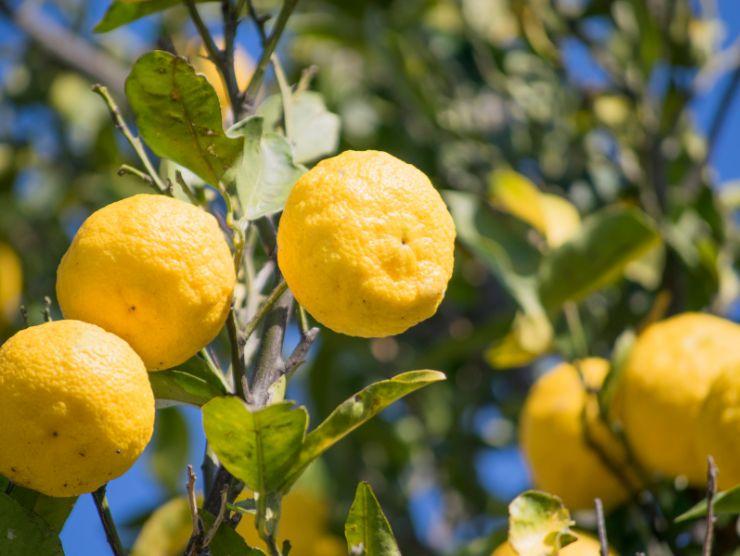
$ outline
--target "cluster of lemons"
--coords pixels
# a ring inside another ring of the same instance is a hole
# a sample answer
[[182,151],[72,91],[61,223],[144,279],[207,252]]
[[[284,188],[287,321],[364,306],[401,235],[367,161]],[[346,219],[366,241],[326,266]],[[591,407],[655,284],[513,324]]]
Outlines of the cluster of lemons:
[[[600,497],[607,509],[624,502],[648,480],[658,477],[681,478],[694,487],[706,485],[708,454],[713,456],[719,469],[719,488],[730,488],[740,483],[740,446],[732,440],[740,437],[740,325],[709,314],[685,313],[650,325],[636,339],[616,380],[613,400],[608,415],[601,415],[594,392],[600,388],[609,368],[607,360],[595,358],[578,361],[575,365],[564,363],[539,378],[531,390],[524,406],[521,423],[521,445],[529,462],[535,485],[560,496],[568,507],[574,510],[592,508],[596,497]],[[621,440],[607,421],[623,432]]]
[[[23,329],[0,347],[0,423],[0,473],[12,481],[51,496],[71,496],[89,492],[126,471],[145,448],[152,434],[155,404],[147,373],[178,366],[211,342],[221,330],[230,308],[237,275],[231,250],[215,217],[188,203],[168,197],[139,194],[96,211],[83,223],[58,268],[56,294],[65,319]],[[384,152],[346,152],[318,164],[295,184],[281,219],[277,237],[279,267],[297,300],[321,323],[338,332],[363,337],[396,334],[431,316],[438,308],[452,273],[455,232],[453,222],[439,194],[422,172]]]

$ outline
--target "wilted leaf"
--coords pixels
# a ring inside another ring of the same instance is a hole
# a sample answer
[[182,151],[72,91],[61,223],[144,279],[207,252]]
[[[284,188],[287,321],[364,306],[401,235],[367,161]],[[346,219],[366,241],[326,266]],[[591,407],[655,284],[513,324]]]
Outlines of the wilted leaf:
[[212,400],[202,408],[204,427],[209,444],[225,467],[235,476],[244,482],[251,490],[263,494],[275,491],[283,481],[289,469],[293,466],[302,446],[308,419],[305,407],[295,407],[292,402],[282,402],[252,412],[243,401],[235,397],[220,397]]
[[509,506],[509,542],[520,556],[557,556],[559,550],[577,540],[570,528],[574,523],[559,497],[542,492],[531,490],[516,497]]
[[597,212],[586,220],[576,236],[556,249],[545,255],[540,272],[540,296],[545,307],[551,310],[558,309],[565,301],[577,301],[618,279],[622,274],[626,265],[641,256],[659,241],[659,235],[651,222],[644,213],[635,208],[614,207]]
[[140,133],[150,148],[159,156],[170,159],[193,171],[207,182],[213,184],[218,182],[239,157],[242,147],[242,140],[228,137],[223,130],[220,104],[216,93],[205,77],[196,73],[192,66],[184,59],[163,51],[153,51],[144,55],[136,61],[126,83],[126,94],[135,114]]
[[[740,485],[731,489],[717,494],[714,499],[713,506],[715,515],[732,514],[740,514]],[[675,522],[682,522],[700,518],[706,516],[708,507],[706,499],[704,499],[687,511],[675,519]]]
[[317,427],[306,435],[305,441],[297,460],[282,485],[289,487],[311,462],[351,432],[366,422],[395,401],[423,387],[447,379],[442,372],[427,370],[420,370],[402,373],[390,379],[374,383],[343,402]]
[[99,33],[108,32],[126,24],[146,16],[181,4],[180,0],[153,0],[133,2],[125,0],[114,0],[108,8],[102,19],[94,28],[94,32]]
[[228,134],[233,137],[243,137],[243,150],[242,157],[232,170],[238,196],[245,219],[252,220],[278,212],[282,209],[293,186],[300,176],[305,173],[306,168],[295,163],[291,146],[284,136],[263,129],[263,119],[258,116],[253,116],[233,125]]
[[187,424],[181,412],[176,407],[160,409],[157,413],[154,435],[150,446],[152,451],[149,463],[152,471],[159,483],[166,487],[171,494],[178,492],[182,489],[182,471],[188,463],[189,435]]
[[215,397],[227,394],[227,389],[222,377],[216,374],[200,356],[195,356],[176,368],[163,371],[149,373],[149,379],[159,406],[171,404],[171,402],[201,406]]
[[4,556],[27,556],[31,554],[50,556],[63,556],[63,551],[58,537],[48,526],[42,518],[32,513],[11,497],[5,494],[0,493],[0,553]]
[[353,503],[349,511],[345,526],[345,536],[347,541],[349,553],[354,556],[400,556],[400,552],[390,525],[381,508],[376,497],[369,484],[361,481],[358,485]]

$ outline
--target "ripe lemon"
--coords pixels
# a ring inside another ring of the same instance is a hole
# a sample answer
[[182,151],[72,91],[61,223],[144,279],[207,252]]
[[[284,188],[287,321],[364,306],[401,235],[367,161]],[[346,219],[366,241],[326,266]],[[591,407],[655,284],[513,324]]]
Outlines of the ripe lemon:
[[17,255],[8,245],[0,243],[0,328],[12,321],[19,307],[23,278],[21,263]]
[[698,414],[713,381],[724,367],[740,360],[740,326],[724,319],[706,314],[685,313],[651,325],[635,341],[621,375],[614,406],[637,457],[647,469],[670,477],[685,475],[692,484],[703,485],[706,479],[706,459],[697,446],[697,438],[705,432],[697,428]]
[[[281,515],[278,533],[279,538],[290,540],[292,547],[290,552],[291,556],[342,556],[347,554],[346,544],[344,540],[331,533],[329,529],[330,516],[327,501],[306,489],[294,489],[282,500]],[[260,547],[264,544],[260,539],[255,527],[253,515],[245,515],[237,528],[237,532],[245,539],[250,546]]]
[[142,452],[151,437],[154,419],[154,398],[143,362],[125,341],[92,324],[68,320],[47,323],[20,331],[0,347],[0,388],[3,398],[0,408],[0,473],[12,481],[50,496],[66,497],[93,491],[106,482],[123,474]]
[[229,309],[235,281],[235,273],[231,253],[215,218],[206,212],[185,202],[158,195],[137,195],[101,208],[85,221],[62,260],[57,273],[57,296],[65,317],[94,323],[126,340],[140,355],[149,370],[162,370],[182,363],[211,341],[222,327]]
[[[629,494],[628,490],[602,461],[594,450],[587,444],[584,436],[583,415],[584,404],[588,403],[587,412],[588,431],[601,448],[616,462],[624,462],[625,456],[618,442],[599,418],[596,400],[586,393],[576,370],[572,364],[563,363],[540,378],[533,386],[524,405],[521,421],[520,439],[522,448],[530,465],[535,485],[541,489],[559,496],[568,508],[573,510],[594,508],[594,498],[599,497],[608,509],[626,500]],[[580,361],[579,365],[590,388],[599,388],[608,370],[608,362],[602,359],[591,358]]]
[[738,441],[740,437],[740,363],[736,363],[725,368],[714,381],[701,409],[698,422],[699,432],[698,436],[701,456],[712,454],[719,469],[718,481],[720,490],[728,489],[740,485],[740,445]]
[[188,500],[184,497],[172,499],[154,511],[143,526],[137,538],[131,551],[131,556],[182,556],[187,546],[193,531],[192,516]]
[[[217,93],[222,109],[227,109],[230,105],[230,100],[228,92],[222,76],[215,64],[209,59],[207,49],[202,44],[199,49],[194,45],[191,45],[187,48],[188,54],[193,53],[191,60],[194,69],[199,73],[203,74]],[[254,70],[254,63],[247,52],[242,47],[236,46],[234,53],[234,65],[236,82],[240,90],[244,90],[248,84]],[[215,41],[218,47],[223,49],[223,38],[218,37]]]
[[416,168],[386,153],[374,151],[347,151],[335,157],[322,161],[300,179],[291,192],[279,225],[278,238],[278,262],[284,277],[299,303],[317,320],[332,330],[353,336],[380,337],[398,334],[434,314],[443,297],[453,269],[455,229],[452,219],[443,201],[426,176]]
[[[560,556],[599,556],[600,552],[600,546],[598,541],[589,535],[580,533],[582,534],[576,534],[577,540],[559,551]],[[507,541],[494,550],[491,556],[517,556],[517,553]]]

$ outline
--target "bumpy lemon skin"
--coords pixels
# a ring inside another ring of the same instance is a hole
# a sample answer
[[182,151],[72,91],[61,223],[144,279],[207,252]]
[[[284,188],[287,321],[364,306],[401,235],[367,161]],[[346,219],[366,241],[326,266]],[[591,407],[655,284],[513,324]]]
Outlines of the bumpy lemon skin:
[[65,317],[94,323],[126,340],[141,357],[150,371],[170,368],[185,361],[214,339],[223,325],[229,309],[236,278],[230,250],[215,218],[203,210],[182,201],[159,195],[137,195],[106,206],[91,215],[78,231],[57,272],[57,298]]
[[698,437],[701,456],[712,455],[719,469],[718,482],[720,490],[725,490],[740,485],[740,361],[724,369],[715,379],[699,414],[698,427],[701,432]]
[[[559,556],[599,556],[600,552],[600,545],[598,541],[589,535],[580,533],[576,535],[578,540],[559,551]],[[497,547],[491,556],[517,556],[517,553],[508,542],[506,542]]]
[[615,398],[614,408],[623,425],[628,439],[637,457],[646,469],[669,477],[686,476],[690,483],[699,486],[706,483],[706,458],[697,445],[698,438],[706,432],[698,428],[698,414],[712,383],[724,367],[740,360],[740,326],[727,320],[707,314],[685,313],[654,324],[641,333],[632,348],[620,378]]
[[[606,508],[611,508],[626,500],[629,495],[628,490],[612,472],[603,464],[598,455],[585,441],[582,417],[584,404],[589,403],[587,410],[587,420],[590,434],[614,460],[624,462],[626,458],[617,440],[610,433],[599,417],[595,400],[586,393],[574,366],[564,362],[539,378],[530,391],[523,408],[520,426],[520,443],[530,467],[535,485],[542,490],[558,495],[570,510],[592,509],[595,497],[600,497]],[[608,371],[608,362],[598,358],[589,358],[578,362],[589,386],[593,388],[600,387]]]
[[0,406],[0,473],[15,483],[50,496],[67,497],[90,492],[124,473],[143,451],[152,435],[155,408],[153,395],[143,361],[126,342],[94,325],[71,320],[46,323],[19,331],[0,348],[0,391],[2,395]]
[[278,229],[278,263],[287,283],[298,301],[317,321],[337,332],[360,337],[382,337],[398,334],[433,315],[442,300],[453,269],[455,229],[452,219],[442,199],[425,174],[416,168],[386,153],[374,151],[346,151],[335,157],[322,161],[298,180],[288,199]]

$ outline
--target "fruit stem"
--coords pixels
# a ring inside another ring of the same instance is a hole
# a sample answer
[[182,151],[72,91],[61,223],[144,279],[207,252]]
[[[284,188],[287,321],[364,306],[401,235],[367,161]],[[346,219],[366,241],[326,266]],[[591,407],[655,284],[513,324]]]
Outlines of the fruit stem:
[[117,529],[110,510],[106,495],[107,484],[105,484],[92,493],[91,493],[99,516],[105,532],[107,540],[110,546],[112,551],[115,556],[125,556],[126,552],[123,548]]

